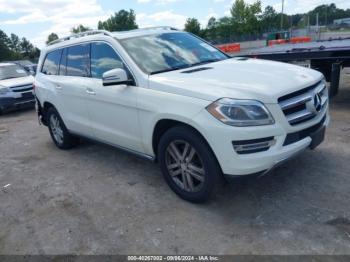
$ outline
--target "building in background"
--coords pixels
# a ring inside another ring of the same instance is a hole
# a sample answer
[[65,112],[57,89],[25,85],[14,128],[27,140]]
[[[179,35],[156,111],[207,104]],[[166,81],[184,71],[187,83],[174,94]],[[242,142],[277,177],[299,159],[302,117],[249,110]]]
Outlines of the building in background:
[[349,18],[345,18],[339,19],[334,20],[333,24],[334,23],[336,25],[342,25],[347,24],[345,25],[350,25],[350,16]]

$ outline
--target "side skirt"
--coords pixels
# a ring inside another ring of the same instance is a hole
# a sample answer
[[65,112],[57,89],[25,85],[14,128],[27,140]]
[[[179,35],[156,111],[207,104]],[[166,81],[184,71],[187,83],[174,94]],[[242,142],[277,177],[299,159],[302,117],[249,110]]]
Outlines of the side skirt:
[[80,134],[70,130],[68,130],[71,134],[79,137],[84,138],[88,140],[102,144],[107,145],[120,150],[136,156],[147,160],[153,162],[155,162],[155,157],[153,156],[148,155],[134,150],[111,143],[103,140],[88,136]]

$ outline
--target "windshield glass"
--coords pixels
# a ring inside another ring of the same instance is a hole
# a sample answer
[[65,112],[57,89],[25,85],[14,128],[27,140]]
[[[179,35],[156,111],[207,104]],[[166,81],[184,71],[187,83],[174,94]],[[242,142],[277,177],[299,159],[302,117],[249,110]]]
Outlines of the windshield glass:
[[10,65],[6,66],[0,66],[0,80],[23,77],[28,76],[28,73],[21,67],[17,65]]
[[175,32],[177,33],[165,33],[124,39],[120,42],[138,66],[147,74],[153,74],[160,73],[207,63],[223,60],[229,58],[227,56],[215,48],[196,37],[187,33]]

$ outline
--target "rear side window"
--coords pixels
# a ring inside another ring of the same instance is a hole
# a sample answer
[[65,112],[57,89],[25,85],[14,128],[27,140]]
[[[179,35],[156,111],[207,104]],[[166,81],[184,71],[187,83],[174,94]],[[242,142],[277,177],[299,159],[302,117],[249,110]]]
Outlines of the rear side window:
[[90,77],[90,45],[88,44],[83,44],[85,45],[81,45],[73,46],[68,48],[67,61],[67,67],[66,71],[68,76]]
[[113,69],[120,68],[124,69],[124,66],[122,61],[112,47],[105,43],[92,43],[91,46],[91,74],[93,78],[102,78],[103,73]]
[[46,74],[47,75],[57,75],[60,61],[61,55],[62,50],[55,50],[55,51],[48,53],[44,62],[42,69],[42,73]]

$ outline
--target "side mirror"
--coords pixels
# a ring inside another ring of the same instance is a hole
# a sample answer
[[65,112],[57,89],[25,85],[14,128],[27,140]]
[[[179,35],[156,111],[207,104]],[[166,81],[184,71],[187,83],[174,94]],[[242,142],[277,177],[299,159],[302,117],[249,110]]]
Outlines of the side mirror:
[[125,85],[132,84],[133,82],[133,80],[129,79],[128,78],[126,71],[123,69],[117,68],[119,69],[113,69],[108,71],[103,74],[102,78],[103,84],[104,86],[117,85]]

